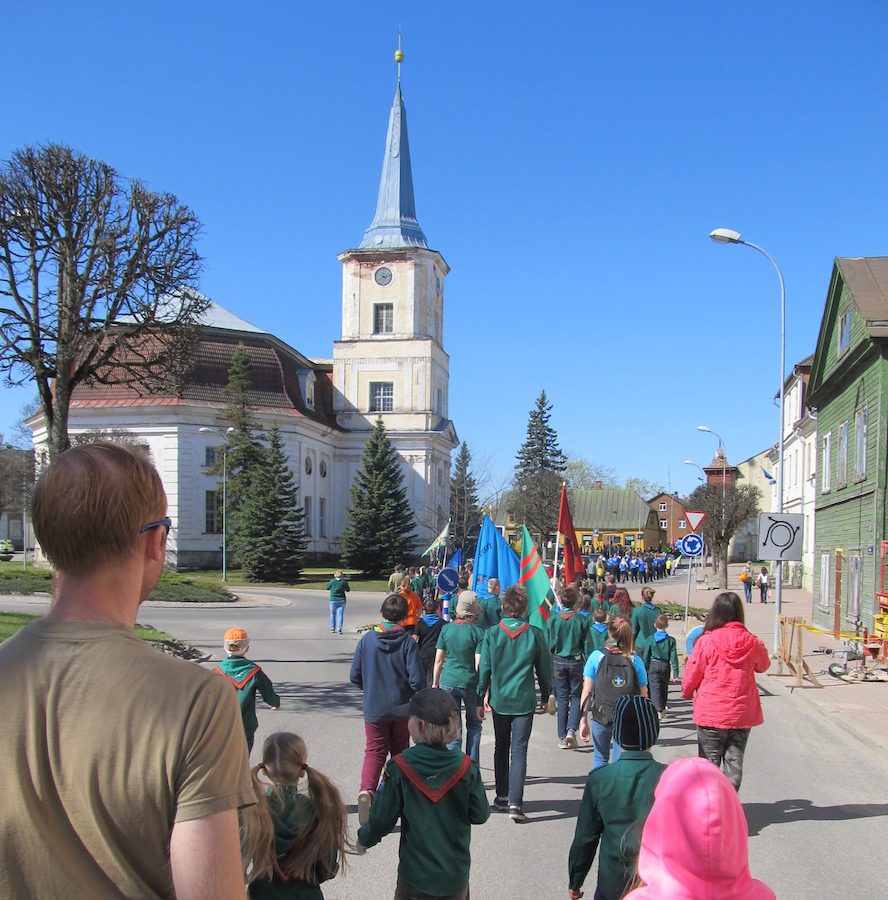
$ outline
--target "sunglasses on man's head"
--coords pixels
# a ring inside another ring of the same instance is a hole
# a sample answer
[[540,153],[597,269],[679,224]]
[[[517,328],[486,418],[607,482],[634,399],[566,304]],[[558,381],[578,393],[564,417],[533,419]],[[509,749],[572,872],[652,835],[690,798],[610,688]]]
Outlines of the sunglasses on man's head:
[[163,526],[166,530],[167,536],[169,533],[172,525],[172,521],[170,517],[165,517],[164,519],[144,525],[140,530],[140,533],[144,533],[154,528]]

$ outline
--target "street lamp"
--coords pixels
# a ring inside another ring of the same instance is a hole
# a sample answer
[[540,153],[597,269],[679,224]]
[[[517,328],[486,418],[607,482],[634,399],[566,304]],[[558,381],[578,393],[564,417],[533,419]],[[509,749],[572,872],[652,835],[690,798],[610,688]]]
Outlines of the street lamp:
[[705,483],[705,473],[703,469],[698,465],[691,460],[684,460],[684,464],[693,466],[697,468],[701,473],[701,477],[700,479],[701,483]]
[[[725,531],[726,507],[726,455],[722,438],[709,427],[702,425],[696,427],[698,431],[712,434],[718,438],[719,443],[718,447],[722,450],[723,473],[722,485],[723,489],[722,531],[722,536],[724,539]],[[727,551],[726,553],[726,563],[727,561]]]
[[[742,244],[759,252],[769,260],[777,271],[781,290],[781,335],[779,423],[779,437],[777,491],[778,515],[783,514],[783,475],[784,453],[784,412],[785,390],[785,284],[781,270],[771,255],[761,247],[750,242],[742,240],[740,233],[729,229],[717,228],[710,233],[710,238],[717,243],[728,244]],[[777,654],[779,645],[779,621],[782,605],[782,560],[778,559],[776,567],[776,579],[774,645],[774,653]]]
[[223,524],[222,537],[223,545],[222,580],[224,583],[227,579],[227,494],[227,446],[228,436],[235,431],[235,427],[228,427],[223,434],[219,429],[211,427],[202,427],[198,430],[203,433],[210,433],[223,436]]

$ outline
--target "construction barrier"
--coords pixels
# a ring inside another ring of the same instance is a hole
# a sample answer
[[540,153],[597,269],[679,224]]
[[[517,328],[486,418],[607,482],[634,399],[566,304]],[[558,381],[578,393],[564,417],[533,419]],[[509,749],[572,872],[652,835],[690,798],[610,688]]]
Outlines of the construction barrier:
[[782,616],[778,619],[779,627],[779,636],[778,675],[783,675],[782,667],[784,663],[795,678],[797,687],[805,687],[804,678],[808,678],[812,684],[809,686],[823,687],[813,673],[803,657],[803,629],[818,631],[820,630],[806,625],[805,620],[801,618]]

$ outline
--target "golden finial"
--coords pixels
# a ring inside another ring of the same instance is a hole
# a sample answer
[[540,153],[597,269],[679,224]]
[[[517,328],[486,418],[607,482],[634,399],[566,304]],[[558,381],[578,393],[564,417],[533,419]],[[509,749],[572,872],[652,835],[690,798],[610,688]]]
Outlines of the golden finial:
[[398,83],[400,86],[401,70],[401,63],[404,58],[404,54],[401,48],[401,32],[399,28],[399,41],[398,48],[395,53],[395,59],[398,64]]

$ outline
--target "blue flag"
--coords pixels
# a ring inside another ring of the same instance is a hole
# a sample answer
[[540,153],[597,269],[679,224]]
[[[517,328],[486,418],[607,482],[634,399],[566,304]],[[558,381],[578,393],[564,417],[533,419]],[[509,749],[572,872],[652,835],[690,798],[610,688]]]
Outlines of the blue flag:
[[472,587],[480,597],[487,596],[486,584],[489,578],[498,578],[503,590],[518,582],[520,571],[520,562],[518,557],[489,517],[484,515],[474,561]]
[[462,557],[461,548],[458,548],[451,558],[445,562],[445,566],[448,568],[454,568],[458,573],[459,568],[462,564]]

